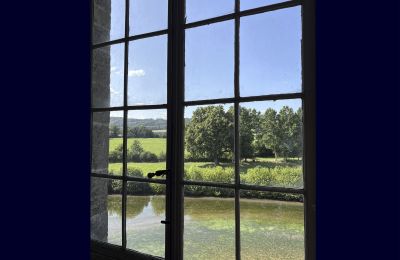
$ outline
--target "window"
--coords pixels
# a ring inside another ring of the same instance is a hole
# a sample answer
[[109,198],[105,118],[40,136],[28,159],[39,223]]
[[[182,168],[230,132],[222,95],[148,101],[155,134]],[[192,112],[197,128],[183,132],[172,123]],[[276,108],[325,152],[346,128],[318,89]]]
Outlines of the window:
[[118,255],[122,260],[143,257],[158,259],[315,259],[315,150],[314,1],[228,0],[219,1],[187,0],[93,0],[92,38],[91,223],[92,250],[105,255]]

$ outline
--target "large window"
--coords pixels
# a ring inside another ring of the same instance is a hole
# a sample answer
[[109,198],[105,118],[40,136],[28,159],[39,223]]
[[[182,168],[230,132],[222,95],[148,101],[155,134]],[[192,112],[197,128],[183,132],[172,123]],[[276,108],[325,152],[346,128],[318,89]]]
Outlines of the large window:
[[197,0],[93,0],[92,39],[91,226],[92,249],[105,255],[117,255],[122,258],[143,257],[173,259],[315,259],[315,149],[314,10],[314,1],[230,0],[213,1]]

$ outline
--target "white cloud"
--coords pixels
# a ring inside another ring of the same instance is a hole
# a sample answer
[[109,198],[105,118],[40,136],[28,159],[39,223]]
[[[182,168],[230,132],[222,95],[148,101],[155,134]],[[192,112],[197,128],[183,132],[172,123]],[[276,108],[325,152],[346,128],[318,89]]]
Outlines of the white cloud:
[[112,87],[110,87],[110,91],[112,95],[118,95],[121,93],[117,91]]
[[111,72],[117,71],[117,67],[115,66],[113,66],[110,68]]
[[145,75],[145,71],[143,69],[139,69],[137,70],[129,70],[128,72],[128,76],[131,77],[141,77]]

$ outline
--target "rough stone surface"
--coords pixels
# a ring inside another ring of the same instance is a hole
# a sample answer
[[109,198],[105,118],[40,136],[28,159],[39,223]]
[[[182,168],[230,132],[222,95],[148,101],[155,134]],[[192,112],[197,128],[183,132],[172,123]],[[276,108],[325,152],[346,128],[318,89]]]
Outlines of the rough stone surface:
[[[92,58],[92,107],[109,107],[110,91],[109,87],[110,81],[110,47],[105,47],[94,50]],[[97,240],[107,242],[108,230],[108,214],[107,210],[108,180],[99,178],[91,177],[91,238]],[[93,113],[92,122],[92,172],[107,174],[108,164],[108,146],[109,124],[110,117],[109,112],[103,112],[99,113]],[[93,43],[108,41],[110,36],[110,28],[111,0],[94,0],[93,33]]]

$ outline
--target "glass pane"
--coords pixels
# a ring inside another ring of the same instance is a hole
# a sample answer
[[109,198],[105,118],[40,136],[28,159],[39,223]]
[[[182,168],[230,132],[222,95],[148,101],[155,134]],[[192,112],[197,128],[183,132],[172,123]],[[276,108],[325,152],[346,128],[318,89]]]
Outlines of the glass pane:
[[234,93],[234,21],[228,21],[186,30],[185,65],[185,100],[194,100],[211,99],[233,97]]
[[192,22],[206,19],[231,13],[233,13],[235,8],[234,9],[235,1],[233,0],[217,0],[219,1],[211,0],[186,0],[186,22],[188,23]]
[[185,108],[185,153],[184,176],[185,180],[192,180],[212,182],[221,182],[230,183],[234,182],[233,144],[234,128],[233,118],[231,112],[233,104],[229,105],[190,106]]
[[94,0],[94,4],[93,6],[94,10],[93,23],[93,44],[104,42],[121,38],[123,38],[125,34],[125,0],[111,0],[107,1],[99,0]]
[[302,195],[295,195],[278,193],[251,191],[241,191],[240,208],[241,259],[270,259],[279,260],[283,259],[287,260],[291,259],[296,260],[304,259],[304,212],[303,199]]
[[161,30],[167,29],[168,25],[168,0],[130,0],[130,14],[129,12],[130,20],[129,19],[130,27],[130,35],[136,35]]
[[134,41],[129,43],[128,95],[128,105],[166,104],[167,103],[167,35],[153,37]]
[[240,151],[241,155],[240,172],[241,183],[269,186],[299,188],[303,188],[303,170],[302,166],[303,150],[303,131],[301,98],[289,100],[269,101],[241,103],[240,112]]
[[127,211],[126,220],[127,248],[136,250],[140,252],[156,256],[164,257],[165,253],[165,225],[160,222],[165,219],[165,185],[150,183],[128,182],[127,185]]
[[114,187],[122,187],[122,181],[93,177],[91,177],[91,239],[118,245],[122,245],[122,194],[121,189],[117,189]]
[[115,44],[117,45],[108,46],[96,49],[93,50],[92,65],[92,105],[94,108],[123,106],[124,82],[124,44]]
[[185,186],[184,209],[184,259],[235,259],[235,234],[234,230],[235,224],[234,201],[234,190],[210,187],[192,186]]
[[[148,173],[166,169],[166,153],[167,119],[167,111],[164,109],[160,109],[156,110],[136,110],[128,111],[128,131],[127,136],[128,138],[127,149],[128,175],[130,176],[147,178]],[[121,168],[123,164],[115,164],[111,165],[116,169]],[[160,177],[153,177],[156,178],[165,178],[165,176]]]
[[114,111],[112,112],[94,112],[92,119],[92,172],[101,174],[122,175],[122,165],[123,145],[122,147],[123,140],[122,136],[123,126],[123,111]]
[[241,0],[240,3],[240,8],[241,10],[245,10],[260,7],[270,5],[283,2],[287,2],[284,0]]
[[241,96],[251,96],[286,93],[301,92],[301,87],[302,83],[301,76],[301,7],[294,7],[241,18],[240,33],[240,92]]

